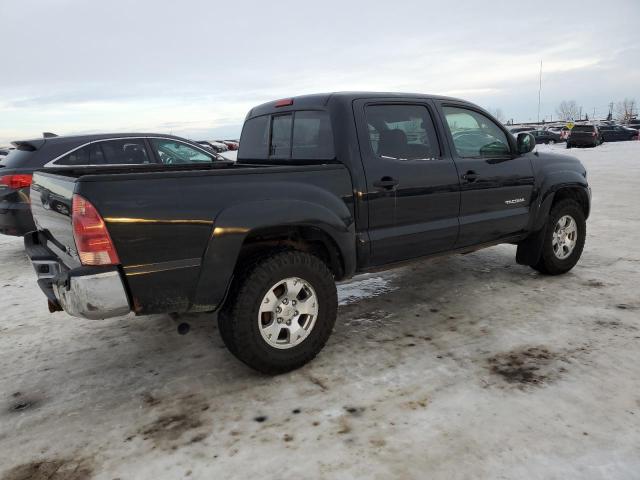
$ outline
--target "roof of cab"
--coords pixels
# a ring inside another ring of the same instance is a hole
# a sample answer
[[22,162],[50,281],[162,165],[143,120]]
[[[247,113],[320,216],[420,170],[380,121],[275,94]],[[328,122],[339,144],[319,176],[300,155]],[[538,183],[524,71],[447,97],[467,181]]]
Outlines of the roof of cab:
[[433,99],[457,101],[462,101],[456,98],[427,94],[408,93],[398,92],[383,92],[348,91],[344,92],[337,92],[313,94],[289,97],[294,102],[290,105],[275,107],[280,100],[275,100],[256,106],[249,111],[246,118],[250,118],[271,113],[305,109],[322,109],[326,108],[330,101],[334,101],[351,103],[355,100],[361,99],[390,98],[405,99],[409,98],[424,99]]

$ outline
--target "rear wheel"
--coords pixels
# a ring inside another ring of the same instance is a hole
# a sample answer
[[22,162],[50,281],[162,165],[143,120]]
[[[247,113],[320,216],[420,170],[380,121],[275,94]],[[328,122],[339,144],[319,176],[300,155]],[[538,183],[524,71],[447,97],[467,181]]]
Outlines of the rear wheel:
[[268,374],[283,373],[300,367],[314,358],[324,346],[332,331],[337,313],[337,293],[332,273],[318,257],[302,252],[286,251],[277,253],[257,261],[252,268],[247,269],[241,284],[232,293],[218,319],[221,336],[231,353],[250,367]]
[[572,269],[578,261],[583,250],[586,236],[586,224],[584,214],[579,204],[575,200],[567,199],[559,202],[552,207],[547,223],[540,260],[532,267],[542,273],[552,275],[562,274]]

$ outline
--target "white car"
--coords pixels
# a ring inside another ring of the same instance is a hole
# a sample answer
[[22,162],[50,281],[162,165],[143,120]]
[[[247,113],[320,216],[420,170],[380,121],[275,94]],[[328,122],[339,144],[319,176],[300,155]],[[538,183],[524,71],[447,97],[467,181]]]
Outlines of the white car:
[[237,159],[238,150],[230,150],[222,152],[219,155],[226,159],[231,160],[235,162]]

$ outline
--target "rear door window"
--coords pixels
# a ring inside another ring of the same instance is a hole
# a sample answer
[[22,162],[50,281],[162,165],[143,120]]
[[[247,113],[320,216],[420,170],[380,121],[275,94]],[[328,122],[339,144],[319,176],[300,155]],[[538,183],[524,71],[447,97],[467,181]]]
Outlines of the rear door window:
[[373,151],[381,158],[415,160],[422,159],[426,160],[440,157],[440,150],[432,120],[427,107],[420,105],[371,105],[366,107],[366,119],[368,127],[370,144]]
[[96,157],[96,163],[111,164],[146,164],[152,162],[150,155],[148,153],[143,139],[122,139],[99,142],[95,145],[100,146],[100,150],[92,154],[92,162]]

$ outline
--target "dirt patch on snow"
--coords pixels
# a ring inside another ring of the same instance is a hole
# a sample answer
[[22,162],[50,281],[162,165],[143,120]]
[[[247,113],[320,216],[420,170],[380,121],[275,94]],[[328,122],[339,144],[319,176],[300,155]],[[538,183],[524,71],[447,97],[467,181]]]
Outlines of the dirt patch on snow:
[[[166,406],[165,411],[154,420],[139,428],[137,432],[124,440],[128,442],[138,437],[153,443],[153,448],[158,448],[166,450],[175,450],[181,445],[202,442],[206,437],[205,433],[196,431],[205,424],[203,416],[210,406],[196,395],[188,395]],[[164,405],[163,400],[145,392],[143,396],[143,403],[155,412]]]
[[67,459],[49,459],[34,461],[16,466],[5,472],[0,478],[3,480],[88,480],[92,478],[93,473],[93,469],[89,463],[83,459],[79,460]]
[[493,355],[488,360],[489,368],[491,373],[499,377],[508,384],[521,388],[531,386],[539,386],[557,380],[567,369],[559,363],[566,361],[566,357],[559,353],[553,352],[544,347],[527,347]]

